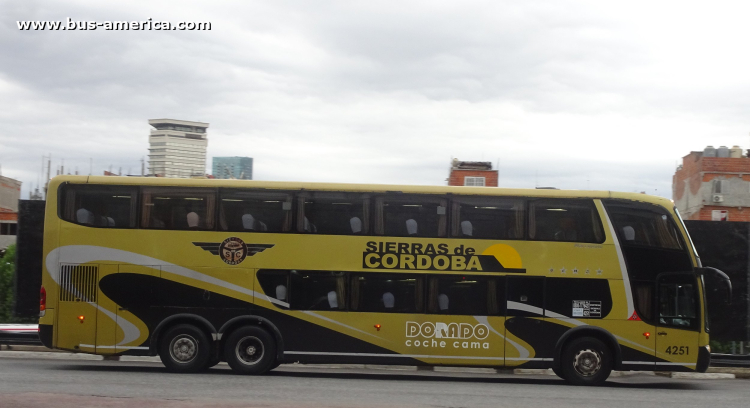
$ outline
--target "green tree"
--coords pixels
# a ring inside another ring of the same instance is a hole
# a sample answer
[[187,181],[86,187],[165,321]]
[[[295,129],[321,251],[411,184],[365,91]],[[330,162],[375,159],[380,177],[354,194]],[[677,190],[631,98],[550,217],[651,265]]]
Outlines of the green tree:
[[13,276],[15,268],[15,245],[12,245],[7,248],[4,255],[0,260],[0,323],[5,323],[14,322],[14,319],[12,315],[13,309],[13,303],[14,299],[13,294]]

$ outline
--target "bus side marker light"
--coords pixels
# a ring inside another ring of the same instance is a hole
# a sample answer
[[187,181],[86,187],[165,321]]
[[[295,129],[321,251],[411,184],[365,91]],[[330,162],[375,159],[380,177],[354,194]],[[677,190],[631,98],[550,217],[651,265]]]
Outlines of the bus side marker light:
[[643,334],[646,339],[649,339],[651,334],[648,332],[644,332]]
[[375,324],[374,326],[378,332],[380,330],[381,326],[380,324]]
[[85,317],[83,315],[79,315],[78,318],[78,320],[81,322],[79,323],[84,323],[84,321]]

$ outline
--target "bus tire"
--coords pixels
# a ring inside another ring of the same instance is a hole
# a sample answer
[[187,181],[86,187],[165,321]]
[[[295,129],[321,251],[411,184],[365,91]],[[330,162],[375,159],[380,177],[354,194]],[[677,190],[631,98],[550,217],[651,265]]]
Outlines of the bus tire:
[[178,324],[168,329],[162,336],[159,348],[159,355],[163,363],[169,371],[187,373],[197,372],[206,368],[210,358],[210,344],[208,339],[204,332],[195,326],[188,324]]
[[613,364],[613,355],[609,348],[602,342],[596,338],[588,337],[582,337],[573,340],[568,343],[563,350],[559,367],[562,378],[572,385],[585,385],[594,386],[603,384],[609,376],[612,370]]
[[276,360],[276,345],[274,339],[268,332],[261,328],[254,326],[243,326],[234,331],[227,340],[224,350],[224,354],[225,360],[235,372],[243,374],[251,374],[256,375],[263,374],[271,369]]

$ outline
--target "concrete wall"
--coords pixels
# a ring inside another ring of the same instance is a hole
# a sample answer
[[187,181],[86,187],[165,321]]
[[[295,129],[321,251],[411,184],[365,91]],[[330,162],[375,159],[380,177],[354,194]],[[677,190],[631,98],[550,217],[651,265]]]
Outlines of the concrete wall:
[[7,177],[0,176],[0,211],[9,212],[18,212],[18,201],[20,198],[21,182]]

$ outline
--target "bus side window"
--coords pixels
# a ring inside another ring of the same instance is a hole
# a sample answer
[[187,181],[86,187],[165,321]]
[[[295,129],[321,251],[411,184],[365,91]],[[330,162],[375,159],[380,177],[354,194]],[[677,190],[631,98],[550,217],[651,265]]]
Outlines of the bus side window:
[[365,194],[332,192],[305,192],[298,194],[297,232],[339,235],[364,235],[368,233],[369,228],[369,196]]
[[452,201],[452,216],[451,235],[455,237],[461,237],[485,239],[524,239],[524,216],[525,200],[518,198],[490,197],[467,197],[457,196]]
[[410,237],[445,237],[447,230],[447,201],[444,197],[423,195],[390,195],[375,197],[375,234],[380,235]]
[[422,313],[424,309],[423,304],[423,276],[417,275],[395,274],[365,273],[353,275],[350,282],[351,288],[351,310],[365,312]]
[[286,232],[291,230],[293,196],[291,192],[241,190],[221,189],[219,204],[219,229],[224,231],[243,232]]
[[592,200],[570,199],[540,199],[531,201],[529,207],[529,238],[533,240],[548,241],[599,243],[604,242],[603,228],[596,209]]
[[[428,311],[431,313],[453,315],[466,315],[479,316],[498,315],[500,311],[500,299],[505,297],[504,285],[498,285],[498,280],[504,280],[503,276],[490,278],[478,276],[449,275],[447,276],[430,276],[428,286]],[[497,290],[502,289],[502,294]]]
[[154,229],[183,230],[213,230],[216,198],[215,190],[207,188],[147,187],[143,187],[142,194],[141,228]]
[[136,228],[136,206],[137,188],[126,186],[107,186],[66,184],[62,187],[60,199],[60,218],[73,223],[94,227],[111,228]]
[[288,302],[289,284],[289,271],[285,270],[259,270],[257,273],[257,278],[265,295],[267,296],[283,302]]
[[290,282],[291,286],[288,293],[290,308],[296,310],[322,310],[320,311],[346,310],[346,275],[342,272],[304,271],[292,270]]

